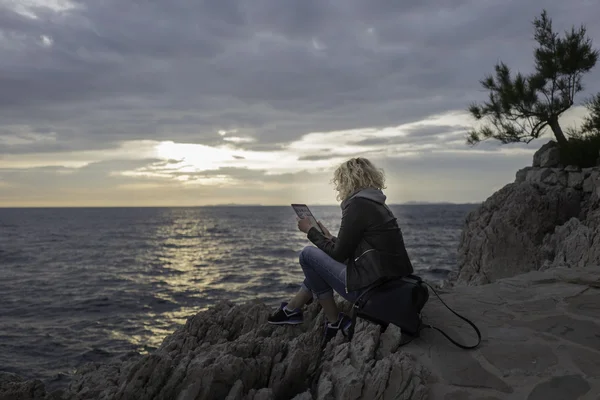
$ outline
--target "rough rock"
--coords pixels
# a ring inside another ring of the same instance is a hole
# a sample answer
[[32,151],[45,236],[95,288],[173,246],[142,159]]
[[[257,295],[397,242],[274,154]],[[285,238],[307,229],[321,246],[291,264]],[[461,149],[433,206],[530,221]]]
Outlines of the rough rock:
[[591,193],[594,191],[595,187],[595,182],[598,178],[598,174],[589,174],[588,176],[584,178],[584,182],[583,183],[582,188],[585,193]]
[[549,168],[534,168],[530,170],[529,169],[526,179],[527,182],[534,183],[542,183],[548,180],[554,175],[552,170]]
[[458,272],[449,274],[451,283],[476,285],[488,283],[503,277],[508,277],[526,271],[563,266],[579,266],[600,263],[600,167],[580,168],[576,166],[558,167],[547,167],[541,160],[549,157],[547,153],[556,146],[550,141],[534,155],[534,166],[521,169],[516,173],[515,182],[495,193],[467,217],[458,250]]
[[313,400],[313,398],[309,390],[305,392],[300,394],[294,397],[292,400]]
[[592,264],[600,264],[600,223],[592,219],[582,222],[576,218],[572,218],[568,222],[561,226],[556,227],[554,233],[550,234],[544,239],[543,248],[543,256],[546,261],[543,266],[544,269],[559,266],[574,266],[579,267]]
[[[558,266],[579,266],[600,263],[600,193],[596,194],[594,191],[582,204],[582,208],[579,218],[572,218],[568,222],[561,226],[557,226],[553,232],[545,237],[543,245],[543,256],[545,260],[542,268],[544,269]],[[588,176],[593,176],[597,171],[591,171]],[[597,183],[600,189],[600,179]]]
[[[92,364],[79,370],[69,390],[56,397],[49,397],[39,381],[25,381],[13,375],[0,373],[0,399],[74,400],[79,399],[203,399],[254,400],[293,399],[297,400],[328,399],[552,399],[587,398],[600,391],[600,343],[596,333],[600,331],[600,265],[581,268],[557,268],[546,271],[535,271],[482,286],[457,286],[442,295],[446,303],[475,322],[481,328],[483,344],[473,352],[456,349],[437,331],[428,328],[421,332],[421,337],[398,349],[399,331],[390,328],[381,334],[380,328],[360,319],[354,340],[350,343],[340,334],[321,351],[320,343],[322,316],[316,303],[307,309],[304,324],[294,327],[273,327],[264,323],[271,310],[259,302],[237,305],[224,302],[189,318],[186,324],[164,340],[162,345],[152,354],[140,357],[130,357],[110,365]],[[475,338],[469,327],[449,312],[437,298],[431,297],[423,312],[426,322],[439,327],[463,343],[472,344]],[[339,303],[347,311],[350,304]]]
[[[111,366],[89,367],[77,376],[71,387],[71,399],[95,398],[100,399],[240,399],[248,400],[275,399],[313,399],[310,390],[313,386],[322,388],[317,398],[327,398],[326,392],[338,397],[349,390],[343,377],[353,375],[357,387],[372,392],[379,390],[401,396],[403,392],[422,395],[414,398],[426,398],[426,387],[418,365],[407,356],[390,352],[383,354],[377,351],[381,346],[392,350],[397,339],[393,329],[381,335],[378,328],[365,322],[359,324],[354,342],[350,346],[340,335],[321,354],[322,315],[317,315],[318,305],[311,306],[305,316],[307,322],[299,327],[276,327],[266,324],[266,318],[272,310],[262,304],[254,303],[238,306],[226,302],[188,319],[186,325],[167,338],[155,353],[121,366],[124,374]],[[404,379],[397,383],[388,381],[393,373]],[[361,395],[359,390],[357,398],[370,398]],[[408,395],[400,398],[413,398]]]
[[555,185],[568,186],[568,175],[565,171],[558,169],[552,169],[552,173],[544,179],[541,183],[542,183],[550,185]]
[[558,185],[584,191],[587,195],[595,191],[600,185],[600,168],[597,167],[580,170],[556,168],[527,167],[517,171],[515,179],[515,183],[529,182],[533,184],[554,186]]
[[[380,328],[364,321],[359,321],[354,342],[348,344],[340,334],[321,352],[322,318],[318,305],[311,306],[305,313],[305,325],[294,327],[277,327],[266,324],[266,319],[273,310],[260,303],[240,305],[223,302],[188,319],[185,325],[163,341],[162,345],[153,354],[112,364],[89,364],[79,370],[65,395],[64,400],[103,399],[229,399],[251,400],[332,398],[339,399],[353,398],[360,399],[382,398],[413,399],[427,399],[425,372],[419,364],[408,355],[396,352],[401,339],[399,329],[392,328],[381,334]],[[22,387],[39,387],[40,391],[32,399],[45,399],[44,386],[38,381],[24,381],[15,376],[6,377],[0,385],[0,398],[13,399],[13,397],[1,397],[6,393],[13,394],[13,380]],[[347,310],[350,305],[344,302],[341,306]],[[353,384],[347,384],[347,376]]]
[[553,141],[549,141],[549,142],[545,144],[534,154],[533,161],[533,167],[554,167],[560,165],[560,152],[557,143]]
[[534,168],[532,167],[525,167],[525,168],[518,170],[515,177],[515,182],[519,183],[524,182],[526,181],[528,173]]
[[8,373],[0,372],[0,400],[41,400],[52,399],[46,391],[45,387],[42,381],[38,380],[32,380],[26,381],[17,375]]
[[23,378],[17,375],[12,373],[4,372],[0,371],[0,385],[5,385],[9,383],[14,383],[23,382]]
[[588,171],[584,171],[584,179],[583,183],[582,188],[585,193],[595,193],[596,197],[600,198],[600,169],[591,169]]
[[468,215],[461,237],[458,250],[459,271],[458,282],[472,285],[489,283],[501,278],[513,276],[519,273],[540,269],[544,261],[542,247],[545,236],[554,231],[555,227],[563,224],[580,213],[582,192],[571,189],[523,182],[510,184],[495,193],[478,208]]
[[583,184],[584,180],[583,174],[580,172],[569,172],[568,175],[568,186],[572,188],[579,189],[581,189]]

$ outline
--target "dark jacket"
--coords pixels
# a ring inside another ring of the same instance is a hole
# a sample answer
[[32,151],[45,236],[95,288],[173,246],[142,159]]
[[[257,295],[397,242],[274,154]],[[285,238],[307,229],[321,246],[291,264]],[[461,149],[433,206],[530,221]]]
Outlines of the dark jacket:
[[385,204],[386,196],[379,190],[370,188],[356,192],[341,204],[342,212],[342,219],[338,236],[331,239],[327,238],[314,228],[309,229],[308,239],[334,259],[347,265],[346,291],[351,292],[364,288],[382,279],[386,278],[407,276],[413,272],[413,268],[405,248],[402,233],[392,212]]

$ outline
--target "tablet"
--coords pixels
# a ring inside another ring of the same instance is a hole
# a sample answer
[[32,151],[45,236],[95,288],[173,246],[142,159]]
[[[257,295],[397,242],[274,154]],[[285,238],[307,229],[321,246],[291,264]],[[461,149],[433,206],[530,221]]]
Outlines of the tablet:
[[317,221],[306,204],[291,204],[292,207],[296,213],[299,218],[309,218],[310,221],[312,226],[316,228],[321,234],[324,234],[317,222]]

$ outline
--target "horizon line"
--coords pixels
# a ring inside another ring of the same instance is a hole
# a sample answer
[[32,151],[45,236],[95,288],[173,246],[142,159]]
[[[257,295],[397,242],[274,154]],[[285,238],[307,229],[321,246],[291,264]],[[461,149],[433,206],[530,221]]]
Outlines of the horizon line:
[[[225,203],[221,204],[195,205],[107,205],[105,206],[101,205],[85,206],[87,205],[77,206],[73,205],[59,206],[0,206],[0,209],[51,209],[74,208],[178,208],[227,207],[290,207],[292,204],[272,204],[274,205],[258,204],[230,203]],[[410,201],[409,202],[397,203],[389,203],[388,206],[424,205],[467,205],[480,204],[482,201],[460,202],[444,202]],[[316,203],[308,206],[322,207],[329,207],[334,206],[339,207],[340,203]]]

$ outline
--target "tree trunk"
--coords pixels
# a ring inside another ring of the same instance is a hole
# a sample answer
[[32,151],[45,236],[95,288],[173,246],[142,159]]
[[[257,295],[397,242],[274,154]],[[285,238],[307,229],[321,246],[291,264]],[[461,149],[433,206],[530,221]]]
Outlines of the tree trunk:
[[557,117],[553,117],[549,119],[549,125],[553,132],[556,138],[557,142],[560,147],[566,146],[567,142],[567,140],[558,122],[558,118]]

